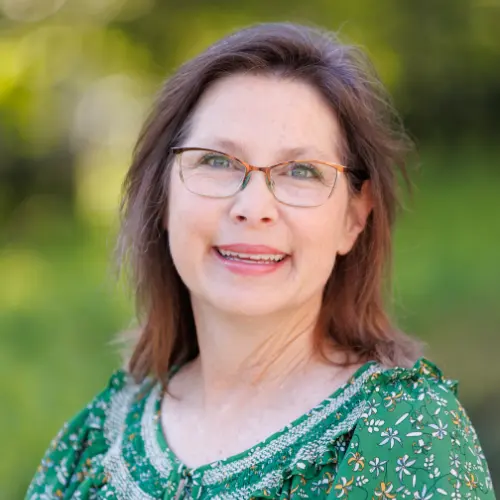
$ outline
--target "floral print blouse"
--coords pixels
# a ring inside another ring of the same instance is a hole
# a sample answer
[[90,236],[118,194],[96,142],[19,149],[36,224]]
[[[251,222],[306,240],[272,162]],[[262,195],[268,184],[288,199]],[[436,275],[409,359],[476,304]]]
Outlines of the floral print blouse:
[[388,369],[372,360],[357,370],[347,383],[310,411],[248,450],[226,459],[195,468],[189,468],[177,458],[166,442],[159,418],[162,393],[160,384],[151,378],[137,385],[125,371],[114,371],[107,387],[81,412],[64,425],[49,447],[30,485],[26,498],[32,500],[65,499],[119,499],[136,500],[165,499],[343,499],[382,500],[405,499],[429,500],[446,499],[495,499],[488,467],[475,431],[464,409],[456,398],[457,382],[443,377],[439,369],[425,358],[420,358],[411,369],[398,367]]

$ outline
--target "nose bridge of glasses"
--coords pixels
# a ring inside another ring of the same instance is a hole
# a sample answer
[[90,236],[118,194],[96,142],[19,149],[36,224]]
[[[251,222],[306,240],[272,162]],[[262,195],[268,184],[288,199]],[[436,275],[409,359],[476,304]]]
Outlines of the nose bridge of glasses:
[[253,172],[260,172],[264,174],[266,185],[272,192],[274,184],[271,178],[270,173],[270,167],[260,167],[254,166],[248,163],[245,164],[247,171],[243,183],[241,187],[241,190],[245,189],[249,182]]
[[240,190],[241,191],[246,188],[249,182],[253,172],[260,172],[264,174],[264,179],[266,183],[267,188],[273,193],[274,184],[270,176],[269,167],[257,167],[253,165],[250,165],[250,163],[245,163],[246,170],[246,174],[244,180],[243,178],[243,183]]

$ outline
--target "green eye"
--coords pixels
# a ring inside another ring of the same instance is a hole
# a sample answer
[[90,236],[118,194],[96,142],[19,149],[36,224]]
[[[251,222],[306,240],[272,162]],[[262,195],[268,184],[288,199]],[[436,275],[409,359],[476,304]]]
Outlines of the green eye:
[[295,178],[299,178],[309,179],[320,178],[321,174],[317,167],[312,164],[306,163],[295,163],[290,165],[288,171],[288,175]]
[[208,154],[203,156],[199,163],[200,165],[207,166],[218,169],[226,169],[231,167],[231,160],[227,156],[214,154]]

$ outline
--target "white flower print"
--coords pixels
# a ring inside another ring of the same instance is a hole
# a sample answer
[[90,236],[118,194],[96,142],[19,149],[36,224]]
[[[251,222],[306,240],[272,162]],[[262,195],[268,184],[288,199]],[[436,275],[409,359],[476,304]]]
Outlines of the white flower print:
[[44,489],[41,495],[40,496],[41,499],[45,500],[49,500],[53,498],[55,494],[53,485],[44,485]]
[[318,494],[321,490],[321,480],[317,480],[319,481],[312,481],[311,484],[311,492]]
[[429,475],[430,478],[432,479],[436,478],[440,476],[440,469],[437,467],[435,467],[431,473]]
[[443,407],[448,405],[448,403],[446,399],[439,397],[441,396],[436,396],[435,400],[438,405]]
[[460,441],[458,432],[453,431],[450,435],[451,437],[451,445],[454,447],[460,447],[461,443]]
[[433,454],[432,454],[425,458],[424,463],[424,467],[428,468],[432,468],[434,464],[435,455]]
[[339,450],[343,452],[346,451],[347,447],[347,442],[345,438],[343,436],[338,442],[336,446]]
[[428,492],[427,489],[427,485],[424,485],[421,491],[417,491],[414,496],[415,500],[428,500],[432,498],[433,496],[433,494]]
[[410,471],[407,469],[410,467],[417,461],[415,460],[409,460],[409,456],[408,455],[404,455],[404,456],[397,459],[396,473],[397,471],[400,479],[402,482],[403,478],[403,474],[407,475],[411,475]]
[[386,461],[381,461],[379,457],[376,457],[368,463],[371,466],[370,471],[371,473],[375,472],[378,478],[379,474],[385,470],[385,464],[387,463],[387,459]]
[[365,462],[364,464],[365,458],[358,452],[354,453],[350,452],[350,457],[347,461],[348,464],[352,466],[354,471],[359,471],[364,469],[365,465]]
[[100,417],[94,414],[90,414],[87,420],[86,425],[91,428],[98,429],[102,428],[103,425]]
[[[64,451],[68,450],[71,443],[69,443],[65,441],[60,441],[58,444],[57,449],[60,451]],[[73,449],[76,449],[74,443],[73,445]]]
[[354,480],[354,478],[347,480],[348,479],[344,477],[340,477],[341,484],[336,484],[334,488],[334,489],[338,490],[337,493],[337,498],[340,498],[344,496],[348,496],[348,494],[352,489],[352,484]]
[[410,421],[416,429],[422,429],[423,425],[423,415],[419,414],[416,418],[410,417]]
[[431,450],[432,446],[431,442],[426,443],[423,439],[419,439],[418,442],[413,444],[414,452],[416,454],[421,454]]
[[389,443],[391,449],[393,448],[396,441],[398,441],[401,445],[402,443],[401,438],[398,437],[399,432],[396,430],[391,428],[387,428],[386,431],[381,432],[381,436],[385,438],[378,444],[381,446],[385,445],[385,444]]
[[98,409],[103,410],[107,410],[108,404],[103,400],[98,400],[95,405],[95,408]]
[[484,454],[481,448],[476,444],[474,447],[468,447],[472,454],[476,457],[478,466],[479,465],[481,465],[481,462],[486,459],[485,458]]
[[54,469],[55,470],[57,479],[60,483],[65,485],[69,477],[69,472],[67,467],[67,463],[68,459],[66,458],[61,461],[61,463],[56,465]]
[[379,432],[380,428],[384,423],[384,422],[385,421],[381,420],[370,419],[370,420],[368,423],[368,427],[367,429],[369,433],[375,432]]
[[389,482],[388,483],[384,482],[382,482],[379,487],[375,488],[375,496],[380,498],[380,500],[391,500],[397,496],[393,493],[390,492],[393,490],[393,484]]
[[452,467],[457,468],[460,466],[460,462],[458,454],[456,453],[451,452],[450,455],[450,464]]
[[394,391],[388,395],[384,398],[385,404],[384,406],[387,408],[390,408],[396,405],[399,399],[402,397],[403,393],[402,391],[398,393]]
[[429,424],[429,428],[430,427],[436,430],[432,433],[432,436],[437,438],[441,440],[448,434],[446,430],[448,426],[448,424],[443,424],[441,420],[442,419],[438,419],[439,424]]
[[374,399],[367,401],[366,406],[365,412],[362,416],[366,418],[371,416],[378,412],[377,407],[380,406],[380,403],[376,403]]
[[370,480],[363,475],[359,476],[357,476],[355,480],[355,485],[358,487],[360,487],[367,483]]
[[405,498],[411,494],[410,490],[404,485],[403,485],[398,488],[397,487],[396,493],[402,497],[400,498]]
[[311,491],[315,493],[320,493],[322,489],[324,489],[328,487],[330,483],[330,482],[329,478],[325,477],[311,483]]
[[75,433],[71,433],[68,438],[68,442],[62,443],[61,444],[60,450],[62,451],[70,448],[76,452],[80,449],[81,445],[80,441],[81,437],[77,434]]

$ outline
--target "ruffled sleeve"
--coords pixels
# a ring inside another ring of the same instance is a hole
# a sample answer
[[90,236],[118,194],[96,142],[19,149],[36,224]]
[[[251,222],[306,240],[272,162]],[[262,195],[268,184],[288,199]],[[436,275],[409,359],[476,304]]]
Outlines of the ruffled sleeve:
[[111,402],[114,396],[121,391],[127,383],[128,375],[122,370],[117,370],[112,375],[106,388],[99,394],[81,411],[69,421],[65,423],[51,443],[40,464],[26,494],[26,500],[85,498],[92,496],[92,490],[97,488],[99,483],[105,481],[106,477],[99,477],[103,474],[101,464],[102,457],[110,446],[109,439],[106,435],[105,428]]
[[370,382],[365,409],[354,430],[348,449],[339,467],[328,498],[371,499],[383,500],[404,498],[423,500],[442,498],[458,499],[463,498],[491,500],[495,498],[490,475],[477,435],[463,407],[457,399],[457,382],[444,378],[438,368],[428,360],[421,358],[411,370],[396,368],[373,376]]

